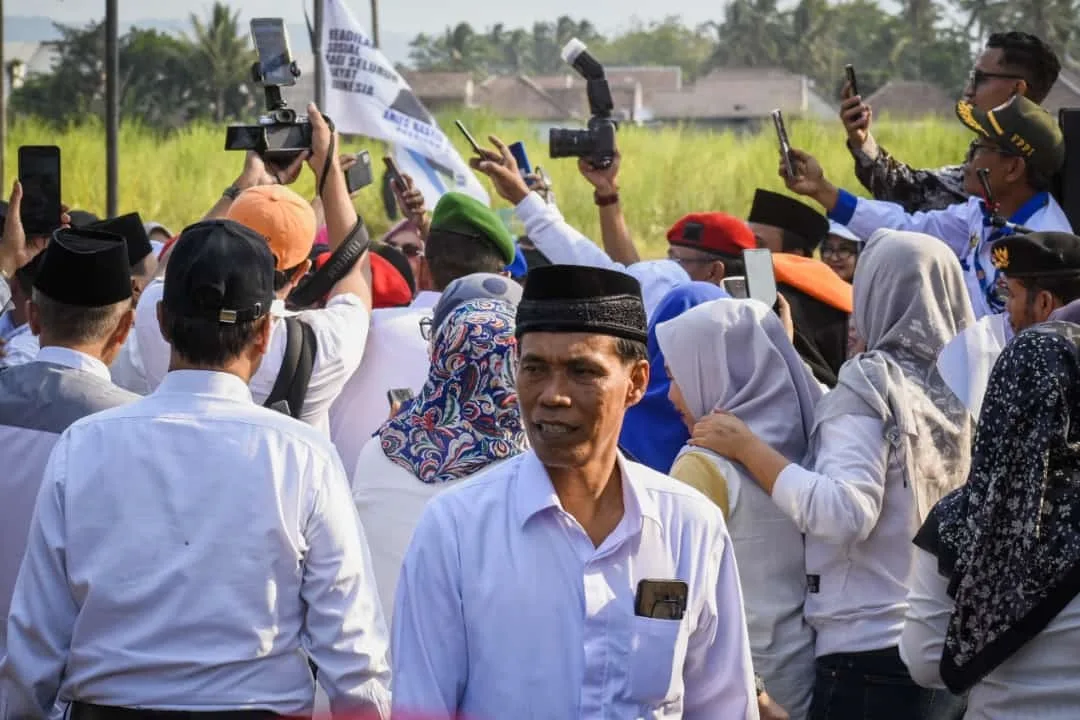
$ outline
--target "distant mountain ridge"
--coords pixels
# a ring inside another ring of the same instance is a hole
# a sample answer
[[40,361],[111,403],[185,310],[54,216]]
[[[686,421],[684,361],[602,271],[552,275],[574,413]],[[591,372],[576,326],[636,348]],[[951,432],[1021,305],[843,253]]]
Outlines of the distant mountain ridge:
[[[55,27],[54,19],[42,16],[4,16],[4,41],[37,43],[57,40],[60,36]],[[383,51],[393,63],[402,63],[408,60],[410,38],[400,34],[383,32],[380,39]],[[148,19],[121,25],[121,32],[125,32],[133,26],[145,29],[153,29],[162,32],[187,34],[190,29],[189,21],[177,19]],[[310,55],[311,51],[306,25],[302,23],[292,23],[287,27],[294,53],[298,55]]]

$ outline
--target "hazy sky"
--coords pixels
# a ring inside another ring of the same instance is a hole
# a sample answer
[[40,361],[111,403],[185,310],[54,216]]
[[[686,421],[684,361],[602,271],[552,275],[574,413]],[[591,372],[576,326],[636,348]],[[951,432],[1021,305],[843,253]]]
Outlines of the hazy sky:
[[[719,0],[565,0],[543,0],[536,2],[497,0],[380,0],[380,26],[386,31],[409,35],[440,30],[448,24],[465,21],[482,28],[499,21],[512,26],[530,25],[537,20],[550,20],[562,14],[588,19],[602,30],[608,32],[629,26],[632,18],[657,21],[666,15],[681,15],[684,21],[696,24],[710,19],[721,20],[724,3]],[[104,0],[7,0],[3,8],[6,15],[45,16],[61,21],[82,22],[104,15]],[[147,18],[185,18],[192,12],[202,13],[213,4],[210,0],[170,0],[163,2],[148,0],[119,0],[122,22],[133,22]],[[290,21],[302,21],[304,4],[311,8],[311,0],[230,0],[231,5],[241,9],[244,17],[281,15]],[[369,22],[369,0],[346,0],[362,22]]]

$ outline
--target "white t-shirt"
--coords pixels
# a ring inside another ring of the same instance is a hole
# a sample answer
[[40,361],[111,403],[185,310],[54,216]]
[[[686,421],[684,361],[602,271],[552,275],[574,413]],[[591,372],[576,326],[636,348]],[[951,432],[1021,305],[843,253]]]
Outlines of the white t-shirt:
[[376,309],[372,314],[370,341],[367,345],[359,368],[349,379],[328,412],[331,439],[338,450],[348,474],[352,474],[361,451],[375,432],[388,418],[390,408],[386,393],[391,389],[408,388],[418,393],[426,381],[430,365],[429,342],[421,336],[420,321],[430,317],[440,295],[433,292],[421,292],[407,308]]
[[[317,348],[301,420],[325,431],[329,429],[328,413],[330,407],[362,360],[369,329],[370,314],[360,298],[351,294],[340,294],[330,299],[325,308],[292,313],[286,310],[280,301],[275,301],[272,311],[275,318],[296,315],[314,331]],[[168,371],[171,349],[161,335],[157,315],[157,304],[162,298],[164,282],[159,278],[146,287],[138,303],[133,331],[134,342],[128,341],[111,369],[114,383],[133,392],[152,392],[163,380]],[[261,365],[249,383],[254,401],[261,404],[269,397],[284,359],[288,335],[282,322],[274,322],[269,346]]]

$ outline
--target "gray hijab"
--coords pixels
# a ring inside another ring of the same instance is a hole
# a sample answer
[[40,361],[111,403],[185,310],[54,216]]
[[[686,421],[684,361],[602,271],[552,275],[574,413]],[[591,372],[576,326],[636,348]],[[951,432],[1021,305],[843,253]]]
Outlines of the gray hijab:
[[691,413],[697,420],[716,410],[730,412],[744,422],[760,438],[791,461],[800,464],[806,454],[817,402],[822,398],[822,391],[787,337],[779,318],[763,303],[750,300],[718,299],[696,307],[656,327],[656,336],[665,359]]
[[920,233],[879,230],[869,238],[860,256],[854,279],[854,305],[856,329],[866,342],[867,351],[849,360],[841,369],[838,384],[819,404],[814,433],[826,420],[845,415],[864,415],[884,421],[886,438],[904,460],[905,482],[914,489],[920,523],[938,500],[964,482],[970,461],[971,429],[968,411],[945,385],[935,365],[943,345],[975,321],[961,268],[953,252],[940,240]]

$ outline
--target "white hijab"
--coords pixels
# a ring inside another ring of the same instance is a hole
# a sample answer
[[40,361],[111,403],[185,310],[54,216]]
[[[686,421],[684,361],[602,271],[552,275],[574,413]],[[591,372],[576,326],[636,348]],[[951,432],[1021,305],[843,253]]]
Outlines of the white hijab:
[[801,462],[807,450],[816,404],[823,393],[789,340],[778,317],[764,304],[751,300],[720,299],[700,305],[656,327],[657,339],[668,366],[694,418],[701,418],[718,409],[734,414],[765,442],[793,462]]

